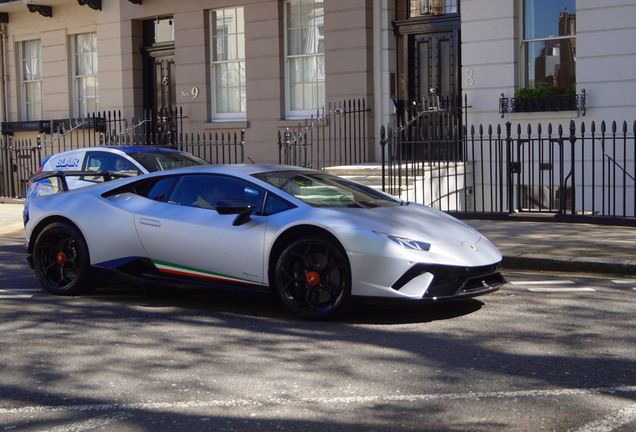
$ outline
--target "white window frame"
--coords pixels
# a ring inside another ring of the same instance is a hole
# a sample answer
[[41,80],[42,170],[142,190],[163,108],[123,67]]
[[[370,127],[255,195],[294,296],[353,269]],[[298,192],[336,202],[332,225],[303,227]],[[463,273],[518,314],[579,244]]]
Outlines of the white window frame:
[[[41,39],[33,39],[19,42],[19,56],[20,60],[19,65],[20,89],[21,118],[26,121],[35,121],[42,120],[43,116],[42,85],[42,66],[41,43]],[[28,58],[26,56],[30,54]]]
[[[241,121],[246,119],[246,111],[247,99],[245,69],[245,30],[244,7],[235,7],[211,10],[209,18],[210,24],[210,68],[211,112],[213,121]],[[231,20],[222,28],[223,33],[219,32],[216,25],[219,14]],[[225,77],[229,77],[231,71],[234,77],[232,86],[227,80],[223,83],[219,82]],[[223,52],[215,50],[222,41]],[[232,110],[232,106],[239,108]],[[232,15],[227,13],[233,11]],[[234,94],[231,99],[230,94]],[[221,98],[223,103],[219,103]]]
[[[98,111],[99,104],[98,68],[97,36],[95,32],[81,33],[72,35],[71,40],[71,46],[73,105],[73,115],[77,117],[81,117],[90,115]],[[90,38],[90,46],[78,43],[79,39]]]
[[[326,83],[325,74],[324,25],[324,2],[317,0],[287,0],[284,6],[284,39],[285,61],[285,96],[286,118],[293,119],[306,118],[316,114],[318,110],[325,106],[325,87]],[[313,25],[291,27],[292,20],[289,16],[290,4],[311,4],[313,10],[318,12]],[[307,75],[305,66],[313,62],[317,67],[313,72],[313,78],[306,78],[293,83],[293,64],[301,61],[302,75]],[[302,101],[302,107],[298,107],[294,102],[294,86],[305,89],[302,95],[298,95]],[[303,30],[307,38],[305,47],[302,46],[302,40]],[[296,44],[302,52],[291,52]],[[291,34],[297,39],[295,45],[290,39]]]

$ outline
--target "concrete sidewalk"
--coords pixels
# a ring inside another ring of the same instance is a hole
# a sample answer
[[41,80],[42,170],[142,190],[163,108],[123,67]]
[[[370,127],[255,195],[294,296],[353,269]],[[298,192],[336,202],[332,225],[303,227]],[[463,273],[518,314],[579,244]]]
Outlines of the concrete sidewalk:
[[23,217],[22,213],[24,204],[24,200],[15,200],[3,198],[0,202],[0,237],[12,236],[10,237],[19,236],[24,236],[24,232]]
[[498,247],[504,257],[503,268],[554,271],[562,271],[617,274],[624,275],[636,275],[636,228],[632,227],[573,223],[561,223],[546,221],[481,220],[464,220],[464,222],[474,227]]
[[[473,226],[498,247],[504,256],[503,267],[510,269],[529,269],[534,270],[606,273],[626,275],[636,275],[636,228],[631,227],[537,221],[483,220],[463,220],[469,225]],[[5,200],[0,206],[0,236],[23,237],[24,233],[22,218],[23,203],[19,200]]]

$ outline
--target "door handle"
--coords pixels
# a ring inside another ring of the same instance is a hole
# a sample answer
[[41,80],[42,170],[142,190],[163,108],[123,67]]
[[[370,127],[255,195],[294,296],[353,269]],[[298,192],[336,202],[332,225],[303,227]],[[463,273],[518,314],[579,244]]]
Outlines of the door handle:
[[150,226],[155,227],[161,227],[161,222],[158,220],[147,218],[143,218],[143,217],[139,219],[139,223],[141,224]]

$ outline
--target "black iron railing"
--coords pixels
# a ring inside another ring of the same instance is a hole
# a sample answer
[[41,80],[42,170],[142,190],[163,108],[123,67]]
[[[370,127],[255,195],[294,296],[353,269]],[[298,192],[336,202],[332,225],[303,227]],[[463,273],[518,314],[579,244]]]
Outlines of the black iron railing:
[[519,124],[514,130],[509,121],[503,130],[500,125],[495,128],[472,127],[465,141],[466,151],[473,166],[472,172],[468,182],[474,185],[470,211],[482,213],[539,213],[555,215],[562,220],[636,219],[636,141],[636,121],[630,129],[625,121],[621,127],[614,121],[609,127],[604,121],[598,126],[593,121],[589,126],[582,122],[578,128],[573,120],[565,130],[562,126],[544,128],[540,125],[534,129],[528,125],[525,129]]
[[[179,109],[158,115],[151,112],[146,112],[129,120],[125,118],[117,111],[99,113],[87,118],[47,121],[46,130],[32,139],[16,139],[9,134],[0,138],[0,197],[23,198],[26,194],[28,178],[37,171],[46,156],[69,150],[94,146],[153,145],[171,148],[191,153],[213,164],[228,163],[243,163],[245,159],[245,130],[196,134],[183,132],[183,112]],[[166,120],[162,128],[157,128],[157,118]],[[165,127],[169,118],[170,127]]]
[[279,155],[279,163],[320,169],[331,166],[360,164],[367,161],[368,148],[367,135],[367,116],[371,109],[367,108],[365,99],[359,99],[340,102],[331,102],[325,107],[317,111],[316,116],[299,123],[296,127],[278,131],[278,138],[277,143]]
[[382,127],[380,143],[383,149],[383,189],[392,194],[438,208],[444,211],[476,216],[541,215],[563,221],[579,221],[636,225],[636,120],[629,129],[627,123],[569,123],[568,127],[547,125],[535,127],[518,125],[472,126],[458,134],[454,123],[448,115],[450,109],[425,107],[407,114],[403,122],[392,128]]
[[407,200],[420,202],[446,210],[458,210],[463,208],[463,199],[460,195],[465,176],[465,168],[462,129],[462,110],[457,98],[451,97],[409,106],[405,112],[400,115],[395,123],[387,128],[382,126],[380,131],[382,152],[382,180],[383,190]]

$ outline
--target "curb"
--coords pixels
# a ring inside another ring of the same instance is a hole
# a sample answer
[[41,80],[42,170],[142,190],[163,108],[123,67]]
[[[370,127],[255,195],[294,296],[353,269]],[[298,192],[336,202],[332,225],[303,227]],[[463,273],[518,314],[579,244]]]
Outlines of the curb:
[[519,256],[504,256],[502,263],[502,268],[506,269],[527,270],[550,271],[581,273],[595,273],[625,275],[636,275],[636,262],[628,260],[618,260],[614,259],[593,257],[571,258],[565,258],[543,255],[521,255]]
[[17,204],[24,205],[25,201],[25,199],[23,198],[12,198],[0,197],[0,204]]

